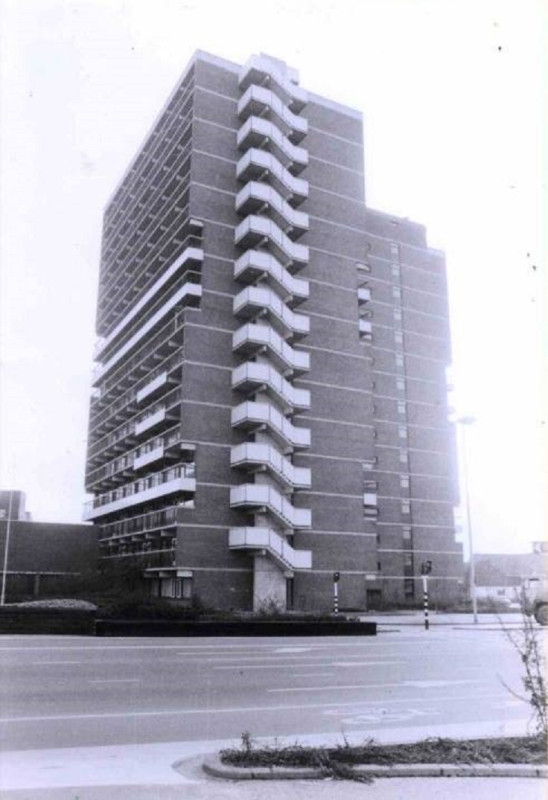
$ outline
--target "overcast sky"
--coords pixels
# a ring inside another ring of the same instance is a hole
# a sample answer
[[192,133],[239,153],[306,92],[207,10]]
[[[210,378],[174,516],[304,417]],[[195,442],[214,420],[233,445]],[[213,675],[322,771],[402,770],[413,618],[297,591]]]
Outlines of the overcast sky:
[[541,226],[546,187],[542,182],[543,94],[546,90],[541,48],[547,44],[546,7],[540,0],[334,0],[229,0],[0,0],[1,94],[1,256],[2,280],[1,487],[23,489],[35,520],[80,521],[102,214],[106,201],[194,51],[201,48],[242,64],[252,53],[269,52],[299,69],[303,87],[363,110],[365,119],[366,193],[368,206],[415,219],[427,226],[429,243],[446,251],[449,279],[457,412],[478,417],[468,434],[471,505],[476,551],[529,551],[531,540],[543,538],[542,507],[547,475],[542,467],[541,336],[546,273]]

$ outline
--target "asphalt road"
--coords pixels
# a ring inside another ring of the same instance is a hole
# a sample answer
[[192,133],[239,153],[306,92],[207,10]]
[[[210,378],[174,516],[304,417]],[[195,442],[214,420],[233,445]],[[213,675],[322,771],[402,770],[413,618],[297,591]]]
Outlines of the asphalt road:
[[4,636],[0,638],[0,744],[3,751],[235,739],[248,730],[253,737],[333,735],[378,735],[407,729],[426,735],[445,727],[469,736],[487,729],[505,734],[524,726],[529,716],[529,707],[511,694],[510,689],[521,693],[522,664],[504,634],[494,629],[442,627],[425,631],[418,627],[380,632],[377,637],[349,638],[98,639],[79,637]]

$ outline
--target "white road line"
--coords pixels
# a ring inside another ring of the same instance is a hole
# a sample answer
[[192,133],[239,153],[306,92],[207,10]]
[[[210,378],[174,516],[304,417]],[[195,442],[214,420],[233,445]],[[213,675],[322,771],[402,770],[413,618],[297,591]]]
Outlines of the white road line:
[[32,662],[26,662],[25,666],[35,666],[56,665],[80,665],[84,663],[80,661],[36,661]]
[[[352,685],[328,685],[313,687],[292,687],[268,689],[267,693],[308,692],[338,690],[349,690],[375,688],[389,688],[400,687],[405,688],[416,687],[421,682],[405,681],[395,683],[366,684]],[[479,684],[483,683],[487,685],[488,681],[462,680],[454,681],[442,681],[422,682],[431,684],[437,687],[442,686],[469,684],[474,683]]]
[[[43,716],[7,717],[0,719],[0,723],[12,724],[16,723],[64,721],[77,720],[125,719],[134,718],[214,714],[227,713],[232,714],[237,713],[277,712],[291,710],[300,710],[324,708],[341,708],[346,706],[354,708],[358,714],[358,708],[372,706],[378,707],[381,702],[377,699],[369,701],[359,701],[319,703],[241,707],[186,709],[133,712],[129,711],[117,712],[108,712],[101,714],[74,714]],[[469,693],[465,696],[423,697],[413,697],[412,703],[429,703],[450,701],[455,702],[465,701],[469,703],[472,698]],[[410,704],[410,697],[383,699],[382,705],[402,703]],[[490,695],[486,694],[479,695],[477,699],[486,700],[499,700],[506,696],[502,690],[497,694]]]
[[94,684],[127,683],[140,683],[142,679],[131,679],[96,679],[88,680],[88,683]]
[[[267,644],[255,643],[247,639],[248,644],[221,644],[187,645],[181,644],[133,645],[105,644],[101,642],[93,645],[77,645],[65,646],[57,645],[6,647],[0,647],[0,654],[9,653],[39,651],[43,652],[50,651],[96,651],[101,653],[112,650],[179,650],[183,654],[188,651],[202,651],[210,650],[217,652],[225,650],[248,650],[267,649],[274,650],[279,646],[272,643]],[[388,642],[376,640],[361,642],[333,641],[311,644],[307,647],[315,650],[330,649],[334,647],[343,648],[383,648],[387,646],[395,646],[401,648],[401,643],[405,641],[406,647],[414,645],[423,648],[425,642],[414,639],[410,640],[400,636],[397,642]]]
[[[336,666],[349,667],[358,666],[399,665],[406,663],[402,661],[395,661],[359,662],[355,664],[351,662],[346,663],[344,662],[339,663],[328,660],[323,662],[319,662],[298,661],[294,666],[316,666],[320,667],[325,666],[332,667]],[[268,669],[272,670],[277,669],[282,665],[277,662],[273,664],[244,664],[236,663],[229,665],[212,667],[214,671],[225,670],[252,669]]]

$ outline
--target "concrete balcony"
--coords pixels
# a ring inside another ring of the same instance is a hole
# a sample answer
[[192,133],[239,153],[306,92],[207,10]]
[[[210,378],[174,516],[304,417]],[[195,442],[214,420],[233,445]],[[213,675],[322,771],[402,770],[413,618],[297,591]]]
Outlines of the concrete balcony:
[[267,207],[271,218],[283,229],[293,241],[309,230],[309,219],[308,214],[296,210],[273,188],[267,184],[254,181],[249,181],[236,196],[235,207],[238,212],[243,215],[251,214],[255,212],[261,212]]
[[202,288],[200,284],[187,282],[178,290],[150,316],[128,340],[124,342],[108,360],[97,368],[93,375],[95,383],[99,382],[114,367],[125,357],[175,308],[180,303],[186,298],[201,298],[202,294]]
[[282,370],[290,370],[294,373],[304,372],[310,369],[310,357],[309,353],[293,348],[270,326],[248,323],[233,333],[233,351],[245,357],[249,357],[260,351],[265,350],[272,361]]
[[136,401],[139,403],[146,399],[150,399],[162,389],[169,385],[169,381],[167,372],[162,372],[154,378],[148,383],[136,392],[135,397]]
[[252,84],[248,87],[238,104],[238,117],[244,121],[250,116],[254,116],[271,119],[295,145],[302,140],[308,132],[308,121],[292,112],[274,92],[270,89]]
[[143,419],[135,424],[134,432],[137,437],[145,433],[147,433],[158,427],[168,420],[166,408],[161,408],[143,418]]
[[236,245],[245,249],[250,249],[259,245],[265,245],[277,259],[285,262],[291,262],[295,269],[303,268],[309,261],[309,251],[308,247],[294,242],[284,233],[276,223],[266,217],[249,215],[236,227],[234,240]]
[[369,320],[363,319],[359,319],[358,323],[359,325],[359,329],[360,337],[370,340],[372,336],[372,324]]
[[312,566],[312,551],[296,550],[279,534],[271,528],[263,527],[241,527],[229,529],[229,548],[235,550],[264,550],[274,559],[287,569],[296,570],[309,570]]
[[290,411],[297,408],[308,409],[310,405],[310,394],[308,390],[296,388],[272,367],[266,364],[247,362],[232,370],[232,389],[251,392],[265,391]]
[[273,290],[265,287],[250,287],[243,289],[233,300],[233,311],[236,316],[241,319],[253,318],[266,312],[273,327],[284,337],[290,336],[295,337],[308,334],[310,329],[310,322],[307,316],[293,312]]
[[371,301],[371,290],[367,287],[359,287],[358,290],[358,298],[359,304],[362,304]]
[[309,185],[307,181],[292,175],[275,156],[268,152],[257,148],[250,148],[241,158],[238,162],[236,172],[238,180],[243,181],[266,178],[269,184],[273,186],[280,194],[294,206],[298,205],[308,198],[309,190]]
[[265,427],[281,446],[293,449],[309,448],[311,440],[310,429],[296,427],[273,406],[269,403],[246,401],[233,408],[231,414],[231,423],[234,428],[250,431]]
[[239,77],[239,86],[244,91],[252,84],[268,84],[289,108],[298,113],[305,107],[308,101],[308,93],[294,82],[298,74],[293,70],[275,63],[269,57],[253,55],[242,68]]
[[95,357],[99,357],[101,352],[117,338],[132,320],[142,313],[169,281],[194,265],[201,266],[205,255],[201,248],[187,247],[184,251],[162,274],[158,279],[147,291],[106,337],[99,339],[96,344]]
[[231,447],[231,466],[235,468],[239,467],[254,470],[261,466],[268,470],[287,487],[294,488],[311,488],[311,473],[310,469],[295,466],[273,446],[265,443],[251,442]]
[[307,509],[295,508],[292,503],[279,493],[274,487],[262,484],[244,484],[230,489],[230,503],[232,508],[246,508],[251,511],[260,509],[269,512],[285,526],[295,529],[306,529],[311,527],[311,511]]
[[284,296],[284,302],[288,305],[295,305],[309,298],[309,282],[296,278],[273,256],[268,253],[255,250],[250,250],[245,253],[235,262],[234,275],[235,279],[244,283],[254,283],[260,280],[265,280],[277,291]]
[[135,471],[143,468],[164,458],[165,452],[163,445],[160,445],[134,458],[133,467]]
[[309,159],[307,150],[293,144],[280,130],[277,126],[267,120],[252,116],[240,128],[237,135],[237,147],[243,151],[253,147],[258,147],[272,153],[292,174],[297,175],[307,167]]
[[[160,473],[156,473],[147,477],[108,493],[97,497],[85,506],[84,515],[84,520],[87,521],[134,506],[149,502],[158,498],[178,493],[193,494],[196,488],[196,483],[193,470],[188,470],[184,467],[175,467]],[[192,473],[192,477],[188,473]]]

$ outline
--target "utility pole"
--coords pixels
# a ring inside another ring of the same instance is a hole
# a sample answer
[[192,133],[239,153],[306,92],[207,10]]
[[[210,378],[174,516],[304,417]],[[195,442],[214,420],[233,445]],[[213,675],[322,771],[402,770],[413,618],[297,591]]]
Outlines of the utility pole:
[[475,565],[473,541],[469,495],[468,474],[467,427],[474,424],[476,420],[473,416],[462,416],[455,421],[462,426],[463,458],[463,469],[465,489],[466,505],[466,521],[468,534],[469,554],[470,582],[470,594],[472,603],[473,617],[474,624],[478,624],[477,599],[475,577]]
[[0,596],[0,606],[5,606],[5,601],[7,578],[8,559],[10,539],[11,527],[12,509],[13,491],[9,491],[8,512],[6,526],[4,549],[4,554],[2,576],[2,584]]

